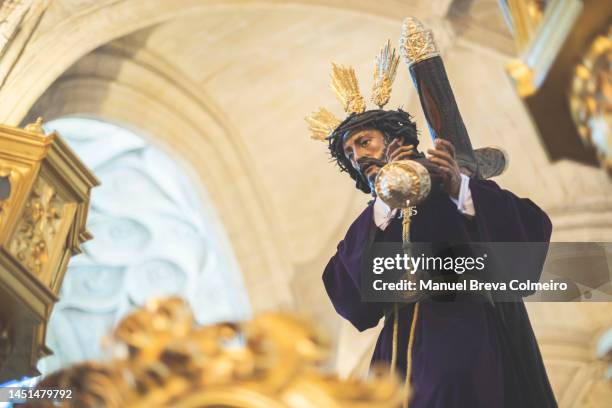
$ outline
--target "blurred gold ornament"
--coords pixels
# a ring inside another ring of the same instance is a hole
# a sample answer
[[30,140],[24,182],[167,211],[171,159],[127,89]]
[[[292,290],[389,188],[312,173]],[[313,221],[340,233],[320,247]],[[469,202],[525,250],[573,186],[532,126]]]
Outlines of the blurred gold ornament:
[[586,145],[594,147],[601,165],[612,175],[612,39],[612,24],[605,33],[598,35],[591,43],[580,62],[575,66],[573,78],[569,92],[569,100],[572,117],[581,138]]
[[503,0],[498,3],[517,45],[517,56],[505,67],[520,98],[532,120],[533,126],[550,161],[569,160],[585,165],[605,167],[612,177],[611,163],[612,135],[610,128],[610,94],[611,72],[609,56],[610,32],[610,19],[612,15],[612,2],[595,0]]
[[169,298],[152,302],[123,319],[113,334],[115,358],[107,364],[88,362],[64,369],[42,380],[37,388],[73,388],[75,398],[66,406],[91,407],[156,407],[169,406],[185,408],[206,407],[316,408],[325,407],[399,407],[407,398],[407,393],[389,373],[381,372],[367,381],[343,380],[322,371],[321,367],[329,354],[329,344],[324,336],[304,321],[280,313],[269,313],[258,316],[251,322],[238,324],[223,323],[202,327],[194,327],[191,312],[187,304],[179,298]]
[[525,98],[534,94],[537,90],[534,84],[534,71],[526,64],[519,60],[513,60],[508,63],[506,67],[508,74],[513,81],[516,89],[520,97]]
[[514,37],[519,53],[525,49],[533,39],[542,22],[545,9],[545,2],[540,0],[507,0],[498,2],[509,23],[509,27]]

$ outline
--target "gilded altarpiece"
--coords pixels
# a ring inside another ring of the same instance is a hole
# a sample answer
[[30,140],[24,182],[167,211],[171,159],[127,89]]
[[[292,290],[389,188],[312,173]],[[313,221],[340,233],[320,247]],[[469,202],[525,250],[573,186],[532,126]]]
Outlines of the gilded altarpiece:
[[80,252],[80,244],[91,237],[85,226],[89,204],[91,188],[97,185],[98,181],[61,139],[57,133],[45,134],[40,121],[23,129],[0,125],[0,326],[0,382],[25,376],[37,375],[36,364],[39,358],[49,354],[45,341],[46,325],[54,304],[58,299],[59,289],[70,257]]

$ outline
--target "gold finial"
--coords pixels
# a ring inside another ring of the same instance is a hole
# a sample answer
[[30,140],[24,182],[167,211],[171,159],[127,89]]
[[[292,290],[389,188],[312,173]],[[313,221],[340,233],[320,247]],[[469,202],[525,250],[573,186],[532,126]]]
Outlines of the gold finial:
[[330,112],[324,108],[320,107],[318,111],[313,113],[307,117],[305,119],[312,133],[311,138],[316,140],[325,141],[326,139],[341,122],[341,120],[336,117]]
[[373,89],[372,100],[380,109],[387,104],[389,100],[399,61],[399,57],[396,54],[395,49],[391,49],[390,41],[388,41],[385,46],[381,48],[380,53],[375,60],[374,82]]
[[29,132],[36,133],[45,134],[43,127],[42,128],[43,119],[42,117],[38,117],[34,123],[30,123],[26,125],[24,129]]
[[346,67],[332,63],[332,88],[347,114],[358,113],[364,112],[366,107],[364,98],[360,94],[357,80],[354,69],[351,67]]
[[432,31],[428,29],[417,19],[413,17],[407,17],[403,22],[400,40],[400,51],[409,67],[413,64],[439,55],[439,51],[435,42]]

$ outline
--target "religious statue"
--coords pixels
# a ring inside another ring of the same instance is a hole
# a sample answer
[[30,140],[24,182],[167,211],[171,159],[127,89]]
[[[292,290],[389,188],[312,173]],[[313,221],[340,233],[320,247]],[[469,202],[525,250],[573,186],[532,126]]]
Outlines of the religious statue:
[[[375,64],[373,100],[379,109],[367,110],[353,69],[333,64],[332,87],[348,115],[343,121],[322,108],[307,119],[314,138],[327,142],[333,161],[355,181],[357,189],[374,197],[352,224],[323,272],[323,284],[336,311],[361,331],[375,327],[384,316],[384,325],[376,343],[372,363],[386,363],[404,379],[406,389],[412,390],[406,404],[412,407],[555,407],[556,403],[524,304],[521,297],[511,302],[440,302],[423,300],[417,297],[402,303],[362,301],[360,269],[375,243],[387,242],[549,242],[553,227],[546,213],[530,200],[518,197],[487,178],[500,174],[505,168],[506,156],[498,150],[487,148],[473,151],[432,36],[415,18],[405,20],[400,48],[409,66],[434,139],[434,147],[425,153],[420,151],[416,124],[404,110],[383,110],[384,105],[388,102],[399,59],[389,45],[383,48]],[[388,167],[401,163],[409,177],[394,175],[388,180],[380,180]],[[520,272],[538,280],[541,269],[533,268]],[[395,190],[389,193],[380,185],[394,184]],[[398,197],[412,201],[402,203]],[[543,258],[533,264],[543,264]],[[414,67],[423,61],[426,65]]]

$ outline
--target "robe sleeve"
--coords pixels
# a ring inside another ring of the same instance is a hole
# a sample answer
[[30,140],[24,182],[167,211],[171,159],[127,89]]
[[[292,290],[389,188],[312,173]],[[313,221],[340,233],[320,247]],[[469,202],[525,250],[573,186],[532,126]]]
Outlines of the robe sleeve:
[[[549,243],[552,231],[552,224],[547,214],[529,199],[518,197],[509,191],[500,188],[495,182],[488,180],[470,180],[470,186],[476,214],[475,219],[479,240],[486,242],[530,242],[539,244],[517,246],[507,245],[500,262],[496,265],[491,276],[493,280],[501,279],[506,282],[515,279],[522,282],[528,281],[539,281],[546,258]],[[527,290],[520,292],[509,292],[513,295],[527,296],[535,292]]]
[[[555,397],[547,377],[546,372],[534,333],[530,323],[527,311],[522,301],[498,301],[492,310],[496,317],[496,326],[500,332],[499,338],[504,350],[506,387],[521,391],[510,394],[507,398],[511,406],[556,407]],[[496,242],[536,242],[549,243],[552,231],[552,224],[547,214],[529,199],[520,198],[508,191],[500,188],[495,182],[488,180],[470,180],[470,186],[475,207],[477,227],[483,241]],[[509,273],[518,279],[539,280],[541,272],[546,256],[546,251],[536,251],[530,253],[530,268],[509,268]],[[525,296],[534,292],[525,291],[519,295]],[[547,245],[537,245],[541,248],[547,248]]]
[[478,180],[470,179],[470,186],[476,214],[476,219],[480,240],[492,242],[549,242],[552,231],[552,224],[547,214],[529,199],[518,197],[509,191],[502,189],[494,182],[490,180]]
[[369,205],[350,227],[345,237],[338,245],[336,253],[332,256],[323,273],[323,281],[328,295],[337,313],[349,321],[360,331],[376,326],[384,313],[382,304],[373,302],[362,302],[360,291],[360,273],[361,263],[364,255],[373,241],[376,228],[373,219],[373,206]]

